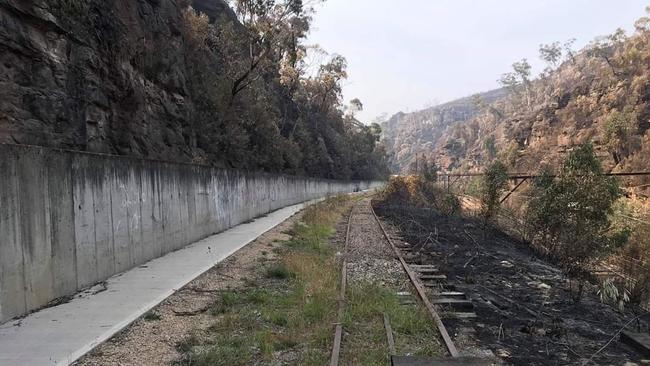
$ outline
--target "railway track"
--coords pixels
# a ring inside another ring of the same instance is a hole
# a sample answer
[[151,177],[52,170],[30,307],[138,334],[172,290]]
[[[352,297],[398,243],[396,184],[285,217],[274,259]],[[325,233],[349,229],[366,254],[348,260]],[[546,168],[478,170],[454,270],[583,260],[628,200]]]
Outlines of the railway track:
[[[470,319],[477,317],[473,310],[473,304],[466,294],[458,291],[453,285],[448,285],[446,276],[440,273],[437,267],[429,264],[425,265],[421,264],[409,257],[411,250],[410,246],[396,245],[370,204],[370,211],[385,241],[385,244],[389,246],[409,281],[416,294],[418,299],[425,308],[436,328],[447,352],[447,360],[466,365],[482,365],[491,363],[483,363],[477,359],[461,357],[459,352],[444,324],[439,309],[445,309],[444,318]],[[340,365],[341,345],[344,337],[343,320],[345,312],[345,298],[347,282],[347,258],[352,218],[357,213],[354,206],[348,216],[344,247],[342,253],[342,267],[340,292],[338,299],[338,320],[335,327],[334,341],[330,361],[330,366]],[[410,357],[397,355],[395,349],[395,340],[388,316],[384,314],[384,326],[386,330],[387,342],[393,365],[410,365]]]
[[346,232],[342,258],[342,267],[340,291],[338,301],[338,305],[337,322],[335,328],[335,334],[331,357],[330,362],[330,366],[338,366],[340,357],[340,352],[343,332],[343,328],[342,324],[345,311],[345,296],[347,284],[347,250],[349,242],[351,222],[355,207],[353,206],[348,217],[346,228]]

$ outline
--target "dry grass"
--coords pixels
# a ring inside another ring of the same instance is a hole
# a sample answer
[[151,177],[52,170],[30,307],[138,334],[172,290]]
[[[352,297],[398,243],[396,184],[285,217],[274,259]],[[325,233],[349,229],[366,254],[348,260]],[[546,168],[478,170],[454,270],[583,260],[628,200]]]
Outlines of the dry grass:
[[177,365],[240,365],[251,364],[322,365],[328,362],[333,333],[332,325],[336,320],[336,301],[341,270],[336,260],[336,249],[329,242],[335,225],[349,208],[352,201],[347,195],[329,199],[304,211],[301,221],[292,228],[292,236],[280,253],[277,260],[260,269],[260,276],[243,289],[223,293],[213,307],[212,313],[215,317],[215,324],[205,332],[197,332],[177,346],[183,355]]
[[614,266],[625,278],[618,281],[630,294],[631,301],[646,306],[650,300],[650,204],[648,200],[636,197],[622,198],[617,204],[613,219],[616,228],[628,228],[631,233],[627,244],[617,253],[606,262]]
[[449,215],[455,214],[460,212],[461,206],[460,202],[456,196],[442,188],[434,182],[425,180],[422,176],[414,175],[408,176],[400,176],[392,177],[381,194],[380,200],[389,205],[411,205],[416,207],[433,208],[444,214]]

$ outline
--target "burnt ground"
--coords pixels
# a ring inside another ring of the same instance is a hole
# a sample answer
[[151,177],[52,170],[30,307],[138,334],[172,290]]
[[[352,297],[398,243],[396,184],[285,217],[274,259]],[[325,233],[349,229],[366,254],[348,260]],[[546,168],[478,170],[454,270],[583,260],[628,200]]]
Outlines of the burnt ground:
[[[448,279],[448,283],[470,296],[478,318],[469,320],[444,320],[451,335],[467,332],[468,325],[474,329],[470,336],[479,344],[490,349],[506,363],[517,365],[583,365],[624,365],[645,364],[641,355],[628,346],[619,342],[618,332],[627,323],[643,313],[630,307],[621,313],[612,307],[601,303],[593,288],[587,289],[582,301],[577,304],[572,300],[567,279],[557,267],[538,256],[525,244],[501,232],[493,230],[485,234],[479,221],[472,218],[443,216],[431,210],[375,205],[377,213],[399,230],[402,237],[415,248],[415,261],[421,264],[435,264]],[[650,317],[643,315],[642,320],[633,320],[627,329],[647,331],[647,321]],[[595,354],[604,344],[613,339],[611,343],[599,353]]]

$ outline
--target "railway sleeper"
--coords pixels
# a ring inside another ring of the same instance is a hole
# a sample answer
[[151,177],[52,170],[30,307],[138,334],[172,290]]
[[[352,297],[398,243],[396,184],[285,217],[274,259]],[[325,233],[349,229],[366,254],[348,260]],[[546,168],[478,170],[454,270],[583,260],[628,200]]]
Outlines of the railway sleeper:
[[442,274],[421,274],[418,276],[421,280],[426,281],[445,281],[447,280],[447,276]]
[[397,294],[400,305],[407,306],[412,306],[417,305],[417,302],[413,295],[409,292],[398,292]]
[[478,318],[477,314],[474,312],[446,312],[441,314],[442,319],[474,319]]
[[439,306],[443,308],[450,308],[454,310],[461,311],[470,311],[474,309],[474,305],[471,301],[466,299],[450,298],[435,298],[431,300],[431,304]]
[[466,300],[468,299],[467,295],[463,292],[453,291],[442,291],[444,292],[436,293],[435,295],[436,297],[445,298],[465,299]]
[[419,269],[414,269],[414,271],[420,274],[432,274],[439,273],[439,270],[436,268],[423,268]]

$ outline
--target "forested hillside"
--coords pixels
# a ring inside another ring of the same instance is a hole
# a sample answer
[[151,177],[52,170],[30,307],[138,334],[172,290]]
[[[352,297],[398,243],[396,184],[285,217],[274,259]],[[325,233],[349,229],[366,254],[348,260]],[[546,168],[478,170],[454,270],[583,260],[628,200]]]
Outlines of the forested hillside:
[[416,112],[410,113],[399,113],[393,116],[389,120],[382,123],[382,141],[390,153],[389,160],[391,170],[395,172],[406,172],[410,166],[415,164],[418,157],[430,156],[450,126],[473,119],[480,113],[480,109],[475,105],[476,98],[480,97],[488,103],[492,103],[503,98],[508,92],[504,89],[498,89],[471,97],[464,98]]
[[363,105],[356,100],[347,108],[342,100],[341,83],[347,76],[345,58],[337,55],[328,56],[315,74],[308,74],[306,37],[314,9],[297,0],[235,0],[228,2],[221,0],[0,0],[0,143],[28,144],[215,165],[341,179],[361,179],[381,177],[387,172],[382,151],[376,145],[380,131],[377,126],[365,126],[354,119],[354,112]]
[[[592,142],[607,171],[622,171],[643,170],[650,162],[650,119],[650,18],[644,17],[635,22],[636,31],[628,36],[620,29],[609,35],[597,38],[582,50],[576,51],[572,48],[573,41],[557,42],[540,46],[540,56],[549,67],[538,77],[531,75],[531,67],[526,59],[514,63],[511,72],[502,75],[500,82],[508,92],[504,98],[491,98],[494,92],[440,106],[437,110],[447,110],[450,105],[465,104],[468,118],[458,114],[447,123],[433,124],[434,128],[426,128],[429,111],[398,115],[385,124],[385,140],[395,163],[395,169],[408,172],[416,157],[433,161],[445,171],[474,171],[483,169],[489,161],[499,158],[507,164],[509,170],[518,172],[539,171],[541,166],[557,167],[570,151],[583,142]],[[645,184],[639,177],[636,183]],[[414,149],[413,142],[419,147]]]

